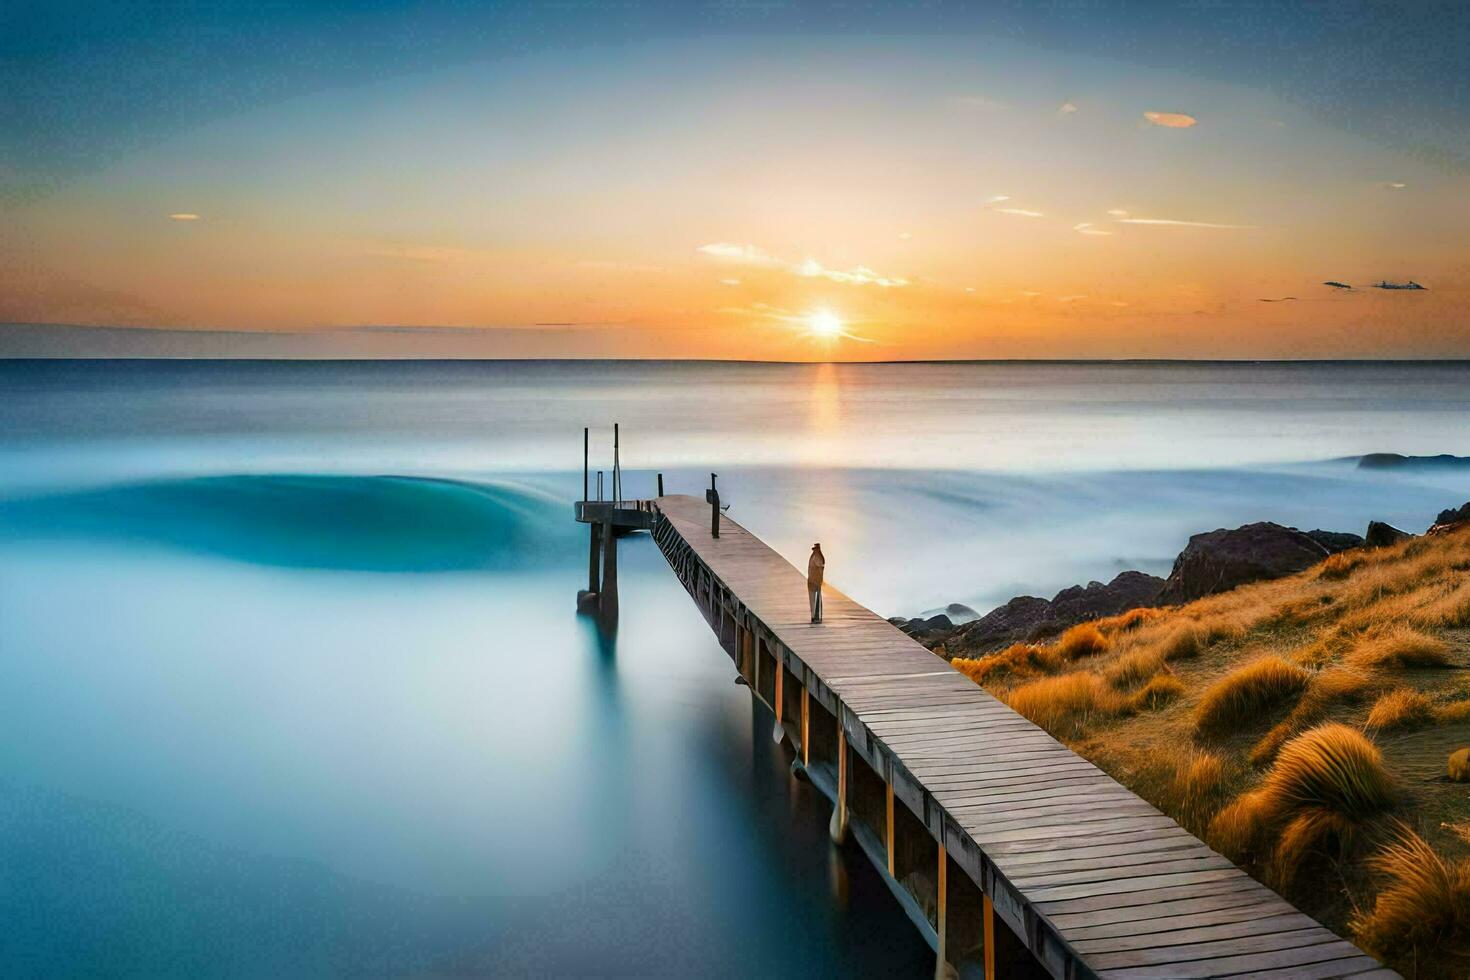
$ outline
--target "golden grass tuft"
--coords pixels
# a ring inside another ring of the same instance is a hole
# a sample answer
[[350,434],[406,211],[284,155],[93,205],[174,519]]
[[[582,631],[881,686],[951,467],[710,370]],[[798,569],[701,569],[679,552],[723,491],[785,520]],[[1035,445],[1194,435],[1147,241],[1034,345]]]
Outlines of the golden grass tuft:
[[1075,661],[1104,653],[1109,649],[1110,641],[1095,624],[1090,622],[1076,625],[1065,631],[1054,646],[1057,652],[1065,661]]
[[1358,702],[1375,686],[1366,676],[1345,668],[1331,667],[1312,674],[1303,695],[1288,716],[1275,726],[1252,748],[1249,758],[1252,765],[1260,766],[1272,762],[1283,745],[1293,736],[1324,719],[1336,706]]
[[1008,692],[1003,698],[1012,709],[1058,737],[1080,737],[1092,721],[1115,714],[1125,708],[1125,700],[1100,677],[1088,672],[1078,672],[1033,681]]
[[1150,647],[1145,647],[1140,649],[1130,650],[1105,669],[1103,676],[1114,688],[1125,689],[1131,688],[1146,681],[1166,668],[1164,658],[1159,651]]
[[1171,674],[1157,674],[1127,699],[1126,706],[1130,712],[1157,710],[1164,707],[1183,696],[1188,691],[1183,682]]
[[1290,889],[1306,866],[1315,859],[1330,858],[1340,852],[1344,843],[1351,841],[1354,828],[1342,814],[1323,809],[1311,809],[1300,813],[1290,819],[1282,829],[1270,859],[1269,871],[1276,887],[1283,891]]
[[1453,724],[1465,722],[1470,719],[1470,701],[1458,701],[1440,707],[1435,710],[1435,720],[1442,724]]
[[1367,718],[1366,728],[1379,731],[1406,730],[1427,725],[1435,721],[1435,712],[1429,699],[1421,693],[1409,687],[1399,687],[1381,696],[1373,705]]
[[1383,880],[1371,909],[1354,914],[1349,924],[1356,943],[1371,952],[1405,961],[1433,963],[1443,960],[1445,950],[1465,949],[1470,938],[1470,866],[1465,862],[1448,863],[1425,840],[1407,826],[1400,823],[1397,837],[1383,848],[1369,861],[1371,870]]
[[1352,549],[1331,555],[1317,566],[1317,577],[1332,580],[1338,580],[1348,577],[1352,572],[1366,564],[1368,560],[1368,554],[1360,549]]
[[1017,643],[1000,652],[976,659],[956,659],[951,661],[952,666],[979,684],[985,684],[1006,679],[1020,679],[1056,673],[1062,669],[1064,663],[1059,653],[1051,648]]
[[1255,660],[1224,676],[1206,691],[1196,709],[1195,718],[1196,731],[1203,735],[1218,735],[1235,728],[1258,724],[1262,712],[1298,697],[1308,684],[1311,673],[1274,655]]
[[1424,668],[1442,668],[1451,666],[1448,645],[1442,640],[1405,625],[1398,624],[1384,628],[1371,630],[1356,641],[1345,658],[1346,662],[1356,667],[1372,669],[1417,667]]
[[1193,623],[1183,622],[1178,624],[1159,641],[1157,648],[1164,660],[1171,661],[1196,658],[1209,643],[1206,630]]
[[1430,628],[1437,627],[1454,628],[1470,626],[1470,578],[1463,581],[1440,597],[1431,601],[1413,613],[1412,618],[1417,625]]
[[1447,761],[1447,775],[1452,782],[1462,783],[1470,780],[1470,748],[1461,748],[1451,753]]
[[1098,620],[1094,623],[1105,632],[1121,633],[1131,631],[1166,616],[1171,610],[1151,607],[1139,607],[1115,616]]
[[[1273,831],[1303,815],[1321,811],[1342,819],[1318,818],[1312,826],[1303,825],[1297,829],[1297,841],[1318,842],[1329,826],[1339,839],[1350,833],[1353,827],[1391,808],[1398,795],[1378,749],[1358,731],[1340,723],[1327,723],[1302,734],[1284,744],[1277,761],[1257,790],[1243,794],[1213,820],[1209,832],[1216,845],[1229,856],[1247,860],[1261,857],[1257,850]],[[1283,851],[1278,843],[1270,860],[1278,877],[1289,881],[1307,855]]]

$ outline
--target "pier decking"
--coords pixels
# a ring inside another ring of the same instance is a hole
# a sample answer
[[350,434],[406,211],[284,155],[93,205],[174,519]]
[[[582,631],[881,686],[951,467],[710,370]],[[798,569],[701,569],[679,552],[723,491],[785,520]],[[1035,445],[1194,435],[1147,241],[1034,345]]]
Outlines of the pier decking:
[[705,500],[673,494],[646,503],[657,545],[710,622],[753,692],[775,711],[779,734],[790,740],[812,781],[834,799],[833,834],[841,840],[851,830],[939,954],[936,976],[978,950],[988,978],[1014,976],[1168,978],[1225,977],[1388,978],[1397,976],[1248,876],[1149,804],[1012,710],[873,612],[828,586],[824,591],[824,623],[810,624],[804,574],[732,519],[720,515],[718,538],[711,535],[711,507]]

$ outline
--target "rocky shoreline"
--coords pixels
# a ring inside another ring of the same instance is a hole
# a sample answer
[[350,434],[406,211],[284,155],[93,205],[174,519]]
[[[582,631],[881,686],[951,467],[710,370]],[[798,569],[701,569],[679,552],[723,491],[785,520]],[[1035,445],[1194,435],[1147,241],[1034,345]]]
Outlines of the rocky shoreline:
[[[1371,521],[1363,534],[1315,529],[1307,532],[1266,521],[1194,534],[1177,557],[1167,579],[1137,571],[1123,571],[1106,583],[1095,581],[1061,590],[1050,599],[1023,594],[971,621],[958,623],[950,616],[973,615],[969,607],[952,602],[943,613],[927,618],[891,617],[890,622],[945,657],[974,657],[994,652],[1015,643],[1047,640],[1080,623],[1125,613],[1133,609],[1179,605],[1252,582],[1278,578],[1304,570],[1337,553],[1356,548],[1379,548],[1416,536],[1383,522]],[[1437,534],[1470,521],[1470,503],[1440,512],[1424,534]]]

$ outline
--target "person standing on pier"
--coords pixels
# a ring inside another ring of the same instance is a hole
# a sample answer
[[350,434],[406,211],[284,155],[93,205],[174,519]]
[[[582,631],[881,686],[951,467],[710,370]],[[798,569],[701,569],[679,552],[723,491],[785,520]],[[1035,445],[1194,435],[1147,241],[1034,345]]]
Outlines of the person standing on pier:
[[809,561],[807,581],[811,611],[811,622],[815,624],[822,622],[822,588],[825,565],[825,558],[821,550],[820,543],[814,543]]

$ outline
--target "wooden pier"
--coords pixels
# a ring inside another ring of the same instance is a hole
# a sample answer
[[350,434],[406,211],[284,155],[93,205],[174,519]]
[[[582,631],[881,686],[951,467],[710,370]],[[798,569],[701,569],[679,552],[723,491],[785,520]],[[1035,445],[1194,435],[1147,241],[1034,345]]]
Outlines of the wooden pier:
[[674,495],[618,504],[628,522],[647,522],[661,551],[707,619],[753,694],[773,710],[778,738],[790,740],[798,769],[833,800],[832,837],[858,843],[937,953],[936,976],[969,975],[981,965],[987,978],[1047,976],[1058,978],[1353,977],[1365,980],[1398,976],[1264,887],[1123,786],[1000,702],[879,616],[828,586],[823,623],[810,624],[804,574],[718,509],[718,500]]

